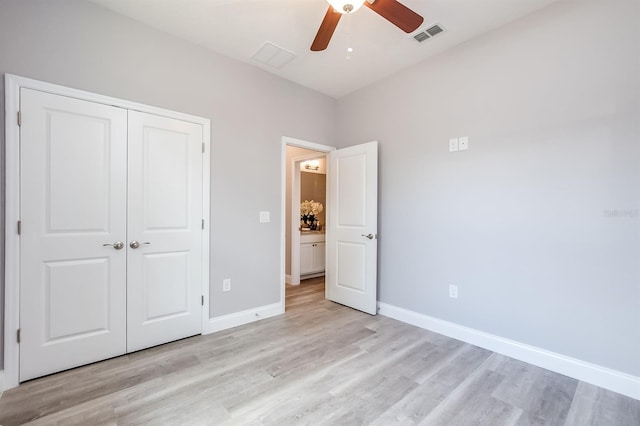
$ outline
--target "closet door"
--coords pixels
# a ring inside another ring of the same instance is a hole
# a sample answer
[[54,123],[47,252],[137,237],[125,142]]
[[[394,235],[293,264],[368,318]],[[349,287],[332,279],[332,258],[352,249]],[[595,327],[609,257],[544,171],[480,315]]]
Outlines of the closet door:
[[21,381],[126,353],[126,213],[127,111],[119,108],[22,88],[21,93],[21,209],[20,376]]
[[203,130],[201,125],[129,110],[128,209],[127,348],[129,352],[201,333],[202,243],[202,152]]

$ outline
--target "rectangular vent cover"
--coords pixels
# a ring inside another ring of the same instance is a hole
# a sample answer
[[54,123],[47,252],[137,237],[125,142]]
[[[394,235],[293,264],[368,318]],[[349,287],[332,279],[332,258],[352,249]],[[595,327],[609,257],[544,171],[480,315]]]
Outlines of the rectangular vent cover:
[[445,31],[439,24],[436,24],[424,29],[413,35],[413,38],[419,42],[422,42],[435,36]]
[[256,61],[275,68],[280,69],[295,58],[295,54],[270,42],[265,42],[257,52],[251,57]]

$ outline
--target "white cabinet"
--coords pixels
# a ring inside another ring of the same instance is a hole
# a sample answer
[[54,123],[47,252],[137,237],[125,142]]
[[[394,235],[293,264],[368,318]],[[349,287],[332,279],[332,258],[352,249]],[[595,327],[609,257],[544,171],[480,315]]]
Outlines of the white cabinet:
[[300,257],[300,275],[319,274],[324,273],[325,267],[325,234],[301,234]]

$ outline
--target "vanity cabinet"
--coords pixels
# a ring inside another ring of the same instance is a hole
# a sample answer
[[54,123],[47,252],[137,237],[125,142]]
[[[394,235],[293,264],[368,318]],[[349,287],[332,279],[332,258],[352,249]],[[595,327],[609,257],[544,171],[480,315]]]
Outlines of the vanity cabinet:
[[301,234],[300,255],[300,275],[319,274],[324,273],[325,267],[325,237],[324,233],[316,233],[312,234]]

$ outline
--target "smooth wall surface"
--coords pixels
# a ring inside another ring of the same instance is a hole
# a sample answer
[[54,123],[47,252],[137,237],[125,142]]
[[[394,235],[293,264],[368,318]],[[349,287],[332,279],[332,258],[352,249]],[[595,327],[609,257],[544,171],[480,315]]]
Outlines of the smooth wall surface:
[[[335,100],[257,69],[167,35],[89,3],[80,1],[0,0],[0,74],[9,73],[209,118],[212,122],[211,169],[212,175],[211,260],[211,316],[218,316],[279,302],[280,296],[281,139],[283,135],[333,145]],[[259,211],[271,211],[271,223],[259,224]],[[225,293],[221,291],[223,278],[232,278],[232,290]],[[0,110],[4,110],[4,93],[0,91]],[[4,126],[0,138],[4,147]]]
[[[375,139],[380,141],[380,235],[379,300],[385,303],[452,322],[631,374],[640,377],[640,27],[640,1],[563,1],[339,100],[338,141],[344,146]],[[448,139],[469,136],[469,151],[449,152]],[[450,283],[459,287],[459,299],[448,298]]]

